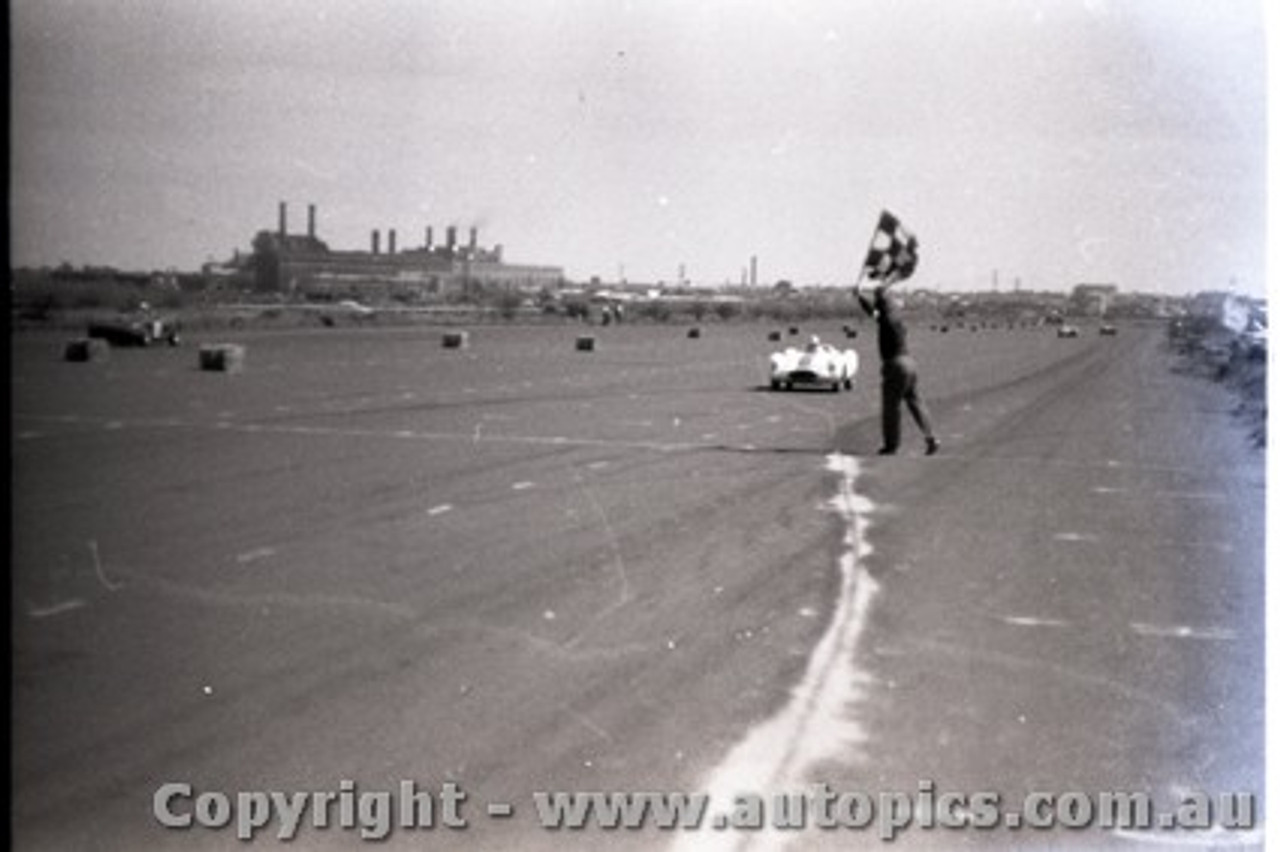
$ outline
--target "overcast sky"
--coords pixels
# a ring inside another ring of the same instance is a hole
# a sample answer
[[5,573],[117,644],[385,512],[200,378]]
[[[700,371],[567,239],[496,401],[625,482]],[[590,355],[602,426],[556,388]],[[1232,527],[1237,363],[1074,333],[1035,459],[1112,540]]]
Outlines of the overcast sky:
[[334,248],[366,249],[372,229],[397,228],[400,248],[422,243],[425,226],[479,226],[481,244],[503,243],[508,261],[561,265],[574,279],[674,280],[682,263],[697,284],[737,283],[755,254],[761,282],[852,283],[880,209],[893,209],[921,240],[921,261],[912,285],[952,289],[1009,288],[1059,289],[1081,282],[1113,282],[1128,290],[1184,292],[1227,286],[1262,292],[1265,255],[1266,77],[1261,4],[1250,0],[819,0],[776,2],[661,0],[361,0],[14,0],[12,4],[12,263],[189,269],[247,248],[256,230],[275,227],[278,201],[290,201],[291,230],[305,230],[307,203],[319,205],[319,235]]

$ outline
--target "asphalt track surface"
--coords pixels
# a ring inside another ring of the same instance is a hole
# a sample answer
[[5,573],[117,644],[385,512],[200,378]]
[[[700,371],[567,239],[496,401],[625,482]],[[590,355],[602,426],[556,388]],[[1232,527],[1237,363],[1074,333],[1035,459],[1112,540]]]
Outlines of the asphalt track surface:
[[[913,331],[912,341],[944,448],[927,459],[908,420],[902,454],[878,459],[878,389],[873,340],[858,338],[864,369],[853,393],[764,391],[765,328],[709,326],[698,341],[676,328],[597,328],[598,351],[574,352],[572,328],[476,328],[468,350],[443,350],[438,329],[332,329],[232,336],[249,347],[243,375],[198,372],[193,348],[114,352],[106,364],[61,363],[59,338],[22,334],[13,339],[12,836],[19,849],[239,849],[231,830],[164,830],[152,816],[152,795],[165,782],[188,782],[198,791],[337,791],[345,778],[366,791],[459,784],[469,827],[394,832],[385,849],[889,848],[869,829],[786,832],[547,831],[535,825],[532,791],[796,790],[820,780],[841,791],[1000,791],[1010,800],[1029,791],[1149,791],[1159,803],[1193,790],[1263,794],[1263,454],[1250,448],[1224,388],[1173,370],[1158,328],[1124,327],[1118,337],[1060,340],[1043,330]],[[891,848],[1249,848],[1262,832],[990,831],[913,828]],[[363,847],[357,831],[303,827],[290,849]],[[486,802],[512,803],[513,817],[487,817]],[[274,848],[272,824],[248,848]]]

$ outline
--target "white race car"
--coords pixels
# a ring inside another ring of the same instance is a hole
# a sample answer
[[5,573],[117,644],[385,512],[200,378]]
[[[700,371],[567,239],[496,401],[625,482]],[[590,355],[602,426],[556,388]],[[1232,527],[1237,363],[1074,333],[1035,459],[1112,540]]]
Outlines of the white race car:
[[838,392],[842,386],[851,390],[858,370],[859,360],[857,352],[851,349],[841,350],[814,337],[805,348],[789,347],[770,356],[770,386],[773,390],[788,389],[803,386],[825,387],[834,392]]

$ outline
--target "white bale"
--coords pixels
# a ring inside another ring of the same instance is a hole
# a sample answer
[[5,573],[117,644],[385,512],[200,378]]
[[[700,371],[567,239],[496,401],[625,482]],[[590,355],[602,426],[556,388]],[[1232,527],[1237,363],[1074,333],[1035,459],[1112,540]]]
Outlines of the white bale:
[[465,331],[445,332],[442,338],[442,344],[443,348],[462,349],[469,347],[469,332]]
[[200,347],[199,354],[200,369],[206,371],[233,373],[243,372],[244,366],[246,349],[243,345],[235,344],[205,344]]

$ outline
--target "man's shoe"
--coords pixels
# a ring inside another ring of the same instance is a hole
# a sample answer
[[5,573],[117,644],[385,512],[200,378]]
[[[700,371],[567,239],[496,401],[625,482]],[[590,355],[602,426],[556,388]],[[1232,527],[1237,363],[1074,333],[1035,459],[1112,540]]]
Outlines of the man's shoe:
[[940,442],[935,438],[931,437],[926,440],[926,455],[934,455],[940,450]]
[[884,456],[895,455],[897,451],[896,448],[883,447],[878,450],[876,454],[880,456]]

